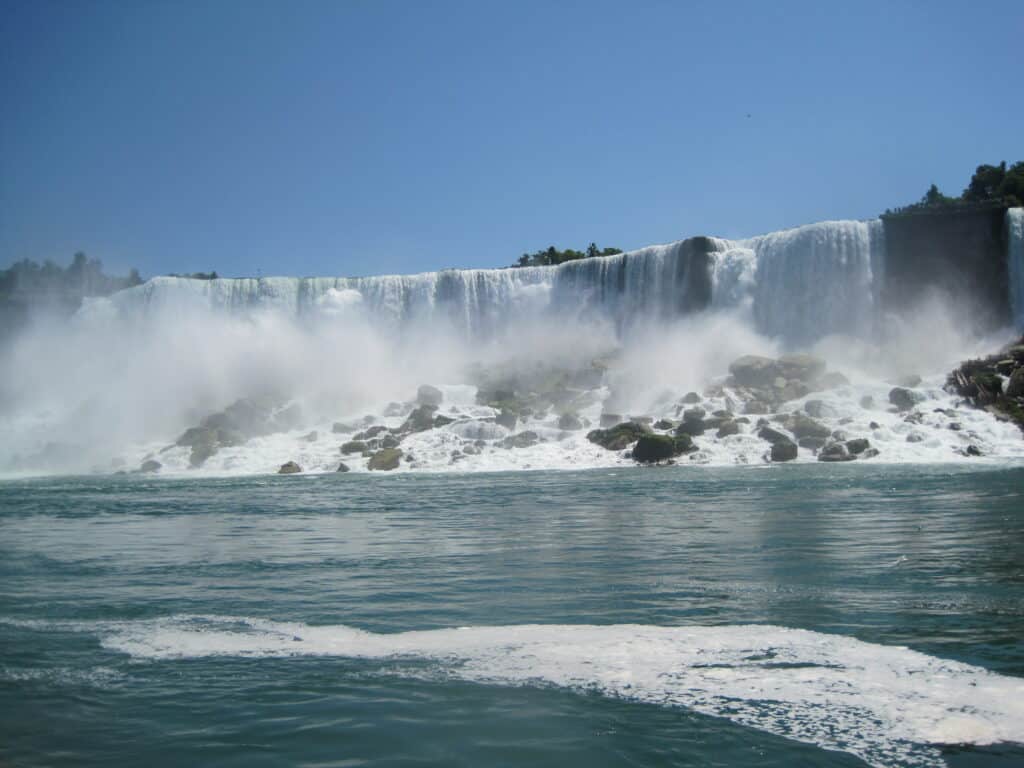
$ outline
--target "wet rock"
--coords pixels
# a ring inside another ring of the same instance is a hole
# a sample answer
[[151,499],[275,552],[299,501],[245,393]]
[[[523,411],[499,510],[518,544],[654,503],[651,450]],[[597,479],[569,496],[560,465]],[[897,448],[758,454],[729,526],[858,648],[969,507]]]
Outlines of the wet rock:
[[752,355],[745,355],[733,361],[729,367],[729,371],[736,383],[746,387],[770,387],[780,375],[780,369],[777,361],[767,357]]
[[277,473],[280,474],[289,474],[302,473],[302,467],[292,460],[281,465]]
[[877,430],[881,428],[881,425],[877,422],[872,420],[869,424],[869,428],[873,430]]
[[425,384],[419,386],[417,390],[417,403],[420,405],[426,405],[439,406],[443,400],[443,394],[441,390],[431,385]]
[[495,419],[495,422],[499,425],[511,430],[514,429],[518,421],[518,417],[517,413],[509,409],[501,409]]
[[790,429],[797,438],[809,437],[828,438],[831,434],[831,429],[801,412],[794,412],[792,416]]
[[855,438],[846,441],[845,445],[847,449],[852,455],[861,455],[871,447],[868,439],[864,438]]
[[343,462],[338,464],[339,465],[336,471],[338,473],[345,473],[350,471],[350,468]]
[[848,435],[845,431],[840,429],[837,429],[832,432],[831,437],[834,440],[840,442],[844,442],[848,439]]
[[424,404],[419,406],[413,410],[398,430],[398,434],[407,434],[420,432],[429,430],[433,428],[434,416],[437,406]]
[[378,448],[392,448],[397,447],[400,443],[399,438],[392,434],[386,434],[376,442]]
[[402,450],[398,448],[384,448],[373,454],[369,459],[367,466],[371,471],[391,471],[398,467],[403,454]]
[[919,403],[925,401],[925,395],[903,387],[895,387],[889,391],[888,399],[890,403],[895,406],[901,411],[909,410]]
[[564,413],[559,417],[557,422],[559,429],[567,431],[577,431],[583,429],[584,425],[579,416],[574,413]]
[[354,441],[367,441],[389,431],[387,427],[382,425],[375,425],[352,436]]
[[778,361],[780,374],[790,381],[794,379],[803,382],[811,382],[821,377],[826,369],[825,361],[812,355],[806,354],[783,355]]
[[837,462],[854,460],[856,457],[850,453],[847,447],[844,443],[830,443],[822,448],[817,457],[819,461],[826,462]]
[[837,414],[834,408],[820,400],[808,400],[804,405],[804,411],[810,416],[816,418],[828,418],[835,417]]
[[702,408],[696,407],[694,408],[683,410],[682,417],[684,422],[700,422],[706,417],[706,411]]
[[532,447],[538,443],[540,439],[536,432],[527,430],[505,438],[500,444],[503,448],[511,449]]
[[757,433],[758,437],[774,445],[785,443],[791,443],[795,444],[790,436],[769,426],[765,425],[760,428]]
[[162,467],[161,463],[155,460],[150,459],[143,462],[140,466],[140,472],[145,473],[151,473],[159,471]]
[[922,442],[926,439],[925,435],[919,432],[910,432],[906,437],[906,442],[911,443],[917,443]]
[[1019,398],[1024,397],[1024,365],[1015,369],[1010,375],[1005,390],[1005,396],[1013,398]]
[[653,429],[664,430],[671,430],[676,426],[675,423],[667,419],[660,419],[653,424]]
[[745,416],[738,416],[733,420],[738,424],[749,424],[751,423],[749,418]]
[[340,446],[340,452],[345,455],[356,453],[362,453],[367,451],[368,447],[366,443],[362,441],[357,441],[353,440],[345,443]]
[[442,427],[455,422],[457,420],[451,417],[439,414],[434,417],[433,423],[433,427],[436,428]]
[[873,458],[878,456],[881,452],[876,448],[872,447],[867,449],[861,454],[860,453],[859,459],[863,460]]
[[769,454],[772,462],[784,462],[796,459],[798,454],[798,449],[797,445],[787,438],[785,441],[773,443]]
[[588,440],[608,450],[616,451],[625,449],[649,431],[641,425],[634,422],[623,422],[609,428],[593,430],[586,435]]
[[979,457],[983,455],[981,450],[977,445],[971,444],[966,447],[963,451],[964,456]]
[[667,460],[684,453],[696,450],[689,437],[674,437],[667,435],[644,434],[639,438],[632,451],[632,459],[642,463],[653,463]]
[[681,402],[685,404],[695,404],[700,403],[702,398],[698,393],[692,391],[685,394],[682,399]]
[[685,435],[690,437],[699,436],[703,434],[707,428],[705,422],[701,419],[696,420],[692,419],[688,420],[684,419],[675,429],[675,433],[678,437]]
[[740,430],[739,424],[734,420],[728,420],[722,422],[717,430],[716,435],[719,439],[734,435],[739,434]]
[[962,431],[963,427],[961,423],[957,422],[952,422],[948,424],[948,429],[954,431]]

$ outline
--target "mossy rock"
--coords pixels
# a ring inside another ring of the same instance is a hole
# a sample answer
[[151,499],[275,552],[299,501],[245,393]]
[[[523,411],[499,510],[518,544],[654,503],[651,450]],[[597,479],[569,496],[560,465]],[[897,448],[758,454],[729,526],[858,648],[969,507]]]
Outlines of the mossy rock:
[[412,411],[406,420],[397,431],[401,434],[406,434],[425,431],[432,429],[434,425],[434,419],[437,406],[433,405],[420,405]]
[[367,446],[365,442],[361,441],[354,441],[345,442],[340,448],[341,453],[344,454],[361,453],[367,450]]
[[399,465],[403,453],[401,449],[395,448],[385,448],[370,456],[368,463],[368,469],[376,471],[388,471],[396,469]]
[[588,440],[606,449],[615,451],[624,449],[646,434],[650,434],[650,430],[635,422],[624,422],[607,429],[593,430],[586,435]]
[[294,461],[289,461],[279,467],[278,474],[290,474],[301,473],[303,468]]

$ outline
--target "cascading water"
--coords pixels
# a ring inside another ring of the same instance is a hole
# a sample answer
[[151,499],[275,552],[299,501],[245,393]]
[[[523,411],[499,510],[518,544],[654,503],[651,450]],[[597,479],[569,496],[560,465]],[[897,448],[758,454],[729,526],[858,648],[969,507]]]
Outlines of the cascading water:
[[160,277],[115,296],[112,303],[124,310],[195,302],[216,310],[240,311],[272,307],[296,318],[355,307],[379,324],[395,330],[442,320],[469,338],[484,338],[504,327],[513,327],[525,316],[549,313],[581,319],[596,318],[610,321],[620,330],[640,321],[666,321],[710,307],[725,309],[751,304],[757,331],[789,343],[804,343],[835,332],[864,336],[870,331],[878,303],[876,278],[885,257],[881,222],[825,222],[736,242],[702,237],[649,247],[614,256],[585,259],[553,267],[453,270],[413,275],[354,278],[248,278],[202,281],[184,278]]
[[1008,208],[1006,215],[1010,301],[1015,327],[1019,330],[1024,331],[1024,208]]

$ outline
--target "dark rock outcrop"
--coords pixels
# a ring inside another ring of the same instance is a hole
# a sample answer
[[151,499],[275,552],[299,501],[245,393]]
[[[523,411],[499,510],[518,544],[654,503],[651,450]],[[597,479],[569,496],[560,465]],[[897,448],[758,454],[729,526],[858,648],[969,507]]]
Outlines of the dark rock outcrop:
[[398,467],[403,454],[402,450],[397,448],[384,448],[373,454],[369,459],[367,466],[371,471],[388,471],[396,469]]
[[277,473],[280,474],[290,474],[301,473],[303,468],[294,461],[290,461],[282,464]]
[[888,397],[889,402],[901,411],[905,411],[913,409],[915,405],[926,400],[923,394],[907,388],[901,387],[895,387],[890,390]]
[[971,406],[987,410],[999,419],[1013,422],[1024,431],[1024,336],[996,353],[985,358],[965,361],[955,370],[948,375],[945,386],[946,390],[962,397]]
[[439,406],[443,400],[443,394],[441,390],[436,387],[425,384],[420,386],[417,391],[417,403],[421,405],[426,405]]
[[626,448],[638,440],[641,436],[651,433],[648,429],[635,422],[624,422],[606,429],[593,430],[586,435],[588,440],[608,450],[618,451]]
[[644,434],[637,441],[632,452],[633,459],[641,463],[655,463],[673,458],[682,454],[697,450],[689,436],[674,437],[667,435]]

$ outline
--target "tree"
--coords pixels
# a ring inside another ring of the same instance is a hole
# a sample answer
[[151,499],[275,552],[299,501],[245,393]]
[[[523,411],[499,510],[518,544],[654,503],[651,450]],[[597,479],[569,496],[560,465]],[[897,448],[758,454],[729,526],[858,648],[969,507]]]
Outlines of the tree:
[[963,199],[968,201],[979,202],[997,199],[999,195],[999,189],[1006,175],[1006,162],[1002,161],[999,166],[985,165],[978,166],[968,186],[963,193]]

